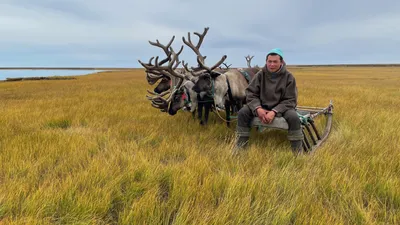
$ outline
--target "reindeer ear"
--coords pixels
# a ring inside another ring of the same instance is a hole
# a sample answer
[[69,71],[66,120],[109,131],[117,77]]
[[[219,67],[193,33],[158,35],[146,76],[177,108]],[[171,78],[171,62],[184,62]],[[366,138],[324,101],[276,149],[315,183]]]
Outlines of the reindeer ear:
[[210,74],[212,78],[215,78],[219,76],[220,74],[221,76],[221,73],[214,71],[213,70]]

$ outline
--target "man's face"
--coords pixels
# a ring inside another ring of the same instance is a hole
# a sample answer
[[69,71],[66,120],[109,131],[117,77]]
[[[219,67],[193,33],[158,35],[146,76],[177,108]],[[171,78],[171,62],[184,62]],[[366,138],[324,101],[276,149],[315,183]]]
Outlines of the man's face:
[[280,56],[278,55],[269,55],[267,59],[267,62],[266,62],[268,70],[271,72],[277,72],[280,68],[282,64],[281,59],[280,61]]

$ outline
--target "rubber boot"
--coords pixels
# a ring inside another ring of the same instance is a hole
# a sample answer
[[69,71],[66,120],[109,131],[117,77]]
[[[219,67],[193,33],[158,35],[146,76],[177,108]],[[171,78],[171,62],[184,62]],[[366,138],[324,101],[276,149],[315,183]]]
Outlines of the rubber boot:
[[295,141],[290,141],[291,145],[292,152],[297,155],[302,153],[303,148],[303,144],[302,140],[293,140]]
[[235,144],[236,149],[243,149],[247,147],[248,146],[249,138],[248,136],[238,136],[236,142],[236,146]]
[[236,141],[235,148],[236,150],[241,149],[243,149],[247,147],[248,145],[250,133],[250,128],[246,127],[239,127],[239,125],[236,129]]

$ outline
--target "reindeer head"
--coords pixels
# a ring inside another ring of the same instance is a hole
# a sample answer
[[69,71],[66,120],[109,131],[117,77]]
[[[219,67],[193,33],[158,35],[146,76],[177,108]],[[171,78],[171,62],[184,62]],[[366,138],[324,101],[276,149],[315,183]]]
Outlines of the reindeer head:
[[196,93],[207,92],[212,92],[214,87],[214,81],[221,73],[212,71],[211,73],[207,72],[201,73],[198,77],[197,81],[193,87],[193,89]]
[[[159,62],[158,61],[158,55],[155,59],[155,63],[154,66],[151,62],[154,57],[151,58],[148,64],[146,64],[138,60],[141,65],[145,68],[147,73],[149,77],[153,76],[155,80],[155,78],[164,77],[168,77],[171,82],[169,90],[159,93],[155,93],[148,90],[148,92],[154,96],[146,96],[151,102],[152,106],[159,109],[164,112],[166,112],[168,108],[169,103],[172,99],[173,95],[180,87],[184,79],[183,75],[176,71],[177,68],[180,63],[179,59],[179,55],[183,49],[183,45],[178,53],[177,53],[170,47],[175,37],[174,35],[171,40],[167,45],[162,45],[157,39],[157,43],[149,41],[150,44],[158,47],[162,48],[167,56],[166,58]],[[168,61],[168,65],[162,67],[162,65]],[[155,92],[162,91],[162,89],[158,89],[160,90],[155,90]],[[169,94],[170,95],[166,98],[163,97]]]
[[187,110],[191,110],[192,104],[193,99],[194,101],[194,94],[191,90],[194,85],[194,83],[196,79],[189,74],[183,69],[177,69],[177,71],[181,72],[185,77],[184,81],[180,86],[172,95],[172,97],[169,105],[168,112],[171,115],[175,115],[180,109],[184,108]]
[[173,95],[172,99],[169,106],[168,112],[170,115],[174,115],[181,109],[185,107],[186,108],[190,111],[191,105],[189,93],[186,92],[184,87],[181,87],[181,89],[177,90]]
[[171,80],[169,77],[163,77],[159,83],[154,89],[154,92],[159,94],[170,89],[171,85],[170,86]]

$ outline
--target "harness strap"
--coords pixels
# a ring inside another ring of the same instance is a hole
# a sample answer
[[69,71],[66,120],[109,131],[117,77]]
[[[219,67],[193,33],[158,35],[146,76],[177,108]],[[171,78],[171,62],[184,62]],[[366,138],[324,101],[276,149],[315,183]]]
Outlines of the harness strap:
[[191,99],[190,95],[189,90],[186,86],[184,86],[185,92],[187,93],[185,93],[187,97],[187,101],[185,98],[185,104],[187,102],[191,103]]
[[245,78],[246,79],[249,84],[251,80],[251,78],[247,71],[246,71],[242,68],[240,68],[239,71]]

